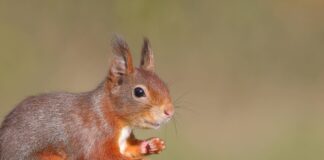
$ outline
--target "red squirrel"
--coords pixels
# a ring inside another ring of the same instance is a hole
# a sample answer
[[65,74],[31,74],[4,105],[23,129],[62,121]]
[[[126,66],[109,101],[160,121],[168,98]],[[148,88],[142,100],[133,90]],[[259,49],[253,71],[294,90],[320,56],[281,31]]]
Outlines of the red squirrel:
[[22,160],[26,159],[39,160],[133,160],[144,159],[147,155],[160,153],[165,147],[164,141],[158,138],[151,138],[144,140],[140,140],[136,139],[133,133],[133,129],[138,128],[156,129],[171,119],[174,113],[174,109],[168,88],[164,82],[158,77],[154,71],[154,62],[153,53],[148,39],[144,38],[144,42],[141,55],[141,59],[139,67],[134,67],[130,50],[126,42],[121,37],[117,36],[112,40],[113,58],[109,70],[108,75],[100,85],[92,91],[81,93],[51,93],[28,97],[15,107],[5,118],[0,129],[0,160]]

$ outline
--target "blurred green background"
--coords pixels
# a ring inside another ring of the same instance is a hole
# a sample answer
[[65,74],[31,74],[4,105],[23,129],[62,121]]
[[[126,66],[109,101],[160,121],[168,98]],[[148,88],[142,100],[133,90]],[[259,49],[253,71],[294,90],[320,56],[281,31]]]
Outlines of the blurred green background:
[[110,40],[114,32],[121,34],[126,38],[133,51],[135,61],[139,62],[139,53],[143,36],[150,38],[155,55],[157,72],[169,85],[173,96],[178,106],[175,120],[159,130],[153,131],[137,131],[138,137],[145,138],[152,136],[159,136],[167,141],[167,150],[161,154],[151,158],[157,160],[167,159],[178,160],[289,160],[324,160],[324,0],[280,0],[266,1],[248,0],[244,1],[232,0],[196,1],[192,0],[164,1],[149,0],[119,1],[71,1],[66,0],[44,1],[39,0],[21,1],[0,0],[0,121],[18,103],[27,96],[52,91],[63,91],[78,92],[91,90],[106,76],[111,56]]

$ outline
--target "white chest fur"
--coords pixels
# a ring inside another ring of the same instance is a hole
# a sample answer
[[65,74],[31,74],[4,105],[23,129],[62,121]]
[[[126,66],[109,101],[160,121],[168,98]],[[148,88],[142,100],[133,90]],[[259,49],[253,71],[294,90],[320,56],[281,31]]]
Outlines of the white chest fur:
[[122,128],[122,129],[119,136],[118,142],[120,153],[123,154],[125,153],[125,151],[127,144],[127,140],[131,133],[131,128],[129,127],[126,127]]

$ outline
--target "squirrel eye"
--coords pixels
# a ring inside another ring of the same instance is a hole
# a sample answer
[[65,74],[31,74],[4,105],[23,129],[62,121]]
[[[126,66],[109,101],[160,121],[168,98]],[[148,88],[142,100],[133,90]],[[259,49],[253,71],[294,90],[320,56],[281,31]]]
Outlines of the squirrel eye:
[[141,97],[145,97],[146,96],[144,90],[140,87],[136,87],[134,90],[134,95],[139,98]]

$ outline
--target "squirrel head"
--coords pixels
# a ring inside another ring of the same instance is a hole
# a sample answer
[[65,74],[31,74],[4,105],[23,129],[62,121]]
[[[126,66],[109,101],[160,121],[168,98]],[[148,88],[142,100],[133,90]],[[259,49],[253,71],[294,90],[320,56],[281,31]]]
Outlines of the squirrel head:
[[141,55],[140,67],[134,67],[133,64],[131,53],[127,44],[121,37],[116,36],[113,40],[112,44],[113,52],[113,57],[107,80],[109,94],[114,112],[118,118],[122,118],[126,123],[132,127],[145,128],[159,128],[160,125],[170,120],[174,113],[174,109],[168,88],[164,82],[154,73],[154,62],[153,53],[148,39],[144,37],[144,42]]

